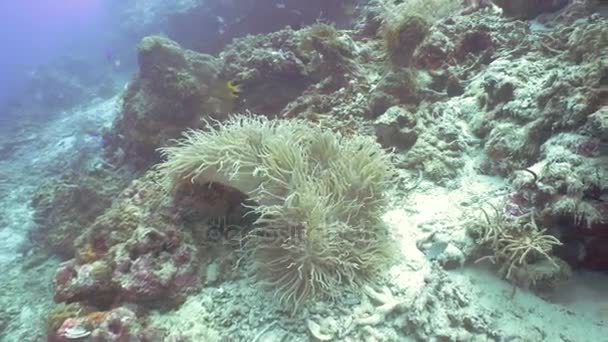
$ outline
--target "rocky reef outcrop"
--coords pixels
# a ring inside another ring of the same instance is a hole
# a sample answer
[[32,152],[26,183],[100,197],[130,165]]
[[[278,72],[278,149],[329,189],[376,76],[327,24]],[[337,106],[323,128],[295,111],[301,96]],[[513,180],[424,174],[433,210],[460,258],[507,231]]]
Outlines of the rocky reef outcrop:
[[114,195],[119,193],[124,182],[121,178],[108,172],[100,171],[95,173],[85,174],[68,173],[49,181],[41,186],[33,196],[31,204],[34,210],[34,220],[37,227],[29,233],[30,245],[39,249],[44,253],[54,254],[67,259],[74,257],[74,241],[82,232],[83,228],[90,224],[111,205]]
[[233,110],[236,95],[228,82],[220,76],[220,64],[215,57],[183,49],[175,42],[159,36],[152,36],[143,39],[138,46],[138,55],[139,71],[126,90],[123,96],[121,113],[112,130],[106,135],[108,157],[113,162],[120,164],[127,163],[140,169],[159,159],[156,149],[169,143],[170,139],[178,138],[185,129],[200,127],[205,119],[221,119]]
[[106,308],[124,302],[141,303],[178,301],[199,284],[197,266],[200,260],[190,232],[179,229],[176,222],[163,216],[169,209],[162,205],[163,193],[154,182],[154,176],[149,174],[146,178],[135,181],[121,193],[111,208],[98,217],[94,222],[84,229],[74,243],[76,250],[75,257],[61,264],[55,276],[55,300],[59,302],[86,302],[97,307]]

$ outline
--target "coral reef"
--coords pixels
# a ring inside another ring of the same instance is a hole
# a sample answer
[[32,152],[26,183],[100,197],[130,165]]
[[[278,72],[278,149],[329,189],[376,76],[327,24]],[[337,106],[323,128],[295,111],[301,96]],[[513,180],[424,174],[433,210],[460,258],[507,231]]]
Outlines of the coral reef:
[[552,232],[566,245],[558,251],[558,255],[574,267],[584,267],[594,269],[600,269],[608,264],[603,254],[598,252],[606,246],[602,238],[607,231],[608,213],[604,198],[608,190],[606,167],[608,161],[606,156],[601,154],[599,139],[570,133],[560,133],[549,139],[541,148],[540,155],[542,159],[535,164],[514,176],[512,190],[507,199],[505,213],[511,216],[521,216],[533,211],[538,213],[542,222],[547,226],[552,227]]
[[75,252],[73,244],[74,240],[79,237],[85,227],[92,223],[103,211],[111,205],[112,197],[120,191],[124,182],[121,178],[106,171],[101,171],[96,174],[80,175],[72,173],[68,173],[58,178],[50,180],[41,186],[32,197],[31,205],[34,209],[34,220],[37,225],[35,229],[29,232],[30,243],[49,253],[58,255],[68,259],[73,257]]
[[107,151],[110,160],[118,164],[128,163],[139,169],[159,160],[155,150],[161,146],[165,145],[172,139],[177,138],[184,129],[200,127],[205,118],[213,118],[220,119],[233,110],[236,98],[227,81],[219,76],[220,64],[214,57],[183,49],[176,43],[166,38],[158,36],[151,36],[143,39],[138,46],[139,71],[123,95],[121,114],[106,137],[109,144]]
[[416,118],[412,113],[401,107],[393,106],[386,110],[387,111],[375,120],[375,132],[379,143],[384,147],[395,147],[400,150],[408,150],[417,142],[418,134],[415,129],[417,122]]
[[[546,295],[564,279],[569,277],[571,268],[602,269],[608,264],[606,257],[601,251],[606,248],[606,242],[602,237],[606,235],[608,211],[602,198],[606,198],[606,157],[599,153],[599,140],[570,133],[559,133],[542,145],[540,154],[541,160],[534,165],[515,174],[512,181],[512,191],[506,196],[504,207],[496,211],[492,218],[485,212],[488,225],[482,229],[481,245],[489,248],[494,254],[493,260],[501,266],[499,272],[519,285],[527,287]],[[546,228],[539,230],[536,221]],[[536,254],[535,258],[528,253]]]
[[141,325],[136,314],[133,310],[123,307],[105,311],[94,311],[90,308],[73,305],[66,307],[57,309],[51,313],[49,319],[53,327],[48,336],[48,341],[53,342],[67,342],[75,340],[86,339],[93,342],[99,342],[106,341],[110,342],[129,341],[141,342],[150,340],[150,338],[162,338],[162,335],[150,336],[147,332]]
[[[544,9],[538,1],[499,3],[504,13],[486,1],[468,1],[464,10],[459,1],[382,1],[297,3],[289,1],[263,3],[259,15],[238,19],[254,2],[180,0],[173,4],[150,3],[150,8],[172,7],[166,32],[189,48],[219,53],[216,57],[184,49],[176,42],[160,36],[145,37],[138,46],[139,70],[122,95],[121,113],[105,136],[106,160],[96,162],[127,172],[139,171],[127,188],[102,175],[69,175],[41,187],[32,201],[39,226],[30,236],[45,249],[69,259],[56,266],[52,294],[59,306],[47,315],[49,340],[83,339],[100,341],[191,340],[456,340],[577,340],[578,331],[557,331],[535,319],[554,313],[577,328],[593,326],[604,334],[597,320],[546,303],[566,279],[577,278],[576,269],[608,270],[607,144],[606,19],[591,13],[578,1],[550,15],[563,4]],[[303,27],[323,7],[325,17],[339,18],[345,13],[360,13],[354,29],[343,29],[342,22],[319,22]],[[0,167],[38,137],[2,142]],[[18,309],[1,310],[0,328],[12,329]],[[283,13],[287,16],[253,29],[249,24],[270,13]],[[471,220],[467,214],[493,205],[497,208]],[[242,7],[219,19],[208,11],[233,9]],[[259,286],[267,286],[280,305],[272,304]],[[226,45],[232,37],[271,30],[275,32],[241,37]],[[125,6],[140,6],[142,19],[149,15],[140,1]],[[49,266],[31,262],[27,267],[35,271]],[[15,220],[9,209],[3,220]],[[277,31],[282,22],[295,24]],[[230,118],[229,113],[248,113]]]
[[245,242],[245,251],[252,256],[253,266],[261,282],[270,285],[281,303],[289,304],[294,312],[306,300],[314,296],[334,297],[344,285],[359,285],[378,274],[389,258],[390,248],[387,232],[378,217],[385,203],[383,195],[391,168],[387,155],[374,143],[367,138],[357,136],[345,138],[301,121],[272,121],[243,117],[235,117],[211,131],[191,131],[176,147],[169,147],[162,150],[167,160],[159,166],[169,188],[174,188],[185,182],[200,184],[217,183],[234,188],[249,196],[255,204],[254,210],[259,216]]
[[437,274],[429,282],[408,308],[402,319],[397,320],[406,334],[420,341],[440,339],[459,341],[472,340],[486,340],[499,339],[502,335],[482,313],[484,309],[480,308],[472,310],[475,300],[470,297],[474,294],[464,292],[461,287],[451,280],[443,270],[437,270]]
[[457,177],[466,164],[466,158],[473,147],[477,146],[478,142],[468,130],[466,119],[467,113],[475,108],[467,103],[457,106],[453,105],[461,101],[451,99],[446,102],[431,105],[421,104],[415,115],[417,124],[414,130],[417,135],[416,141],[401,158],[400,164],[407,169],[416,169],[422,171],[425,176],[437,183],[447,185]]
[[294,36],[294,30],[286,29],[267,35],[253,36],[237,39],[220,54],[223,66],[222,73],[240,84],[243,90],[243,98],[242,103],[250,110],[268,115],[277,115],[287,103],[295,99],[312,81],[299,48],[299,41]]
[[360,126],[357,120],[365,115],[368,110],[366,95],[377,80],[376,74],[382,73],[376,64],[384,58],[375,54],[376,42],[358,40],[353,32],[337,30],[333,25],[319,23],[296,31],[288,29],[266,35],[251,36],[236,40],[221,53],[224,66],[223,73],[240,84],[243,90],[239,104],[241,111],[248,110],[270,116],[312,118],[311,122],[321,116],[327,118],[326,122],[336,130],[342,130],[342,126]]
[[384,113],[391,106],[402,104],[407,104],[415,106],[419,103],[419,93],[417,81],[417,75],[409,69],[402,68],[395,71],[390,71],[386,73],[373,89],[369,96],[368,103],[370,116],[376,117]]
[[54,278],[55,300],[59,302],[68,302],[81,301],[101,308],[105,308],[125,302],[148,304],[173,305],[181,300],[193,289],[199,285],[198,275],[200,258],[189,231],[179,229],[175,220],[171,219],[170,208],[162,206],[164,195],[161,187],[155,183],[155,174],[149,174],[142,179],[135,181],[121,193],[112,207],[94,221],[75,242],[77,248],[76,257],[60,265]]
[[[552,132],[572,131],[584,125],[602,106],[598,96],[604,92],[599,84],[603,68],[597,60],[586,59],[573,63],[569,54],[569,37],[548,37],[541,35],[544,41],[533,43],[525,39],[515,51],[528,51],[525,58],[531,62],[517,70],[506,66],[510,65],[504,58],[497,60],[491,64],[486,72],[487,76],[474,81],[472,86],[484,88],[483,93],[479,98],[481,105],[485,107],[485,114],[478,117],[473,124],[476,134],[485,140],[487,160],[481,166],[484,171],[493,174],[508,174],[514,170],[525,168],[539,158],[540,147],[550,136]],[[559,70],[547,65],[547,63],[531,59],[534,54],[543,55],[547,54],[561,64]],[[581,29],[586,32],[598,32],[597,23],[591,22]],[[532,84],[526,80],[533,77],[543,80],[537,84]],[[591,38],[583,44],[594,44]],[[567,87],[568,93],[563,92]]]
[[420,43],[423,41],[429,30],[428,25],[423,17],[412,15],[404,15],[397,19],[389,16],[392,20],[387,20],[382,27],[386,53],[391,63],[400,66],[410,66],[414,52]]

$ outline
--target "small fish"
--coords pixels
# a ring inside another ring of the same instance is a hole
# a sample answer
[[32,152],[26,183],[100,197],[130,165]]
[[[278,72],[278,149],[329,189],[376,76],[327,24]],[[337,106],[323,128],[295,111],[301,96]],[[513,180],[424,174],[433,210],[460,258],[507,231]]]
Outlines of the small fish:
[[226,82],[226,86],[229,91],[233,97],[237,97],[242,93],[242,89],[240,85],[235,81],[231,81],[233,80]]

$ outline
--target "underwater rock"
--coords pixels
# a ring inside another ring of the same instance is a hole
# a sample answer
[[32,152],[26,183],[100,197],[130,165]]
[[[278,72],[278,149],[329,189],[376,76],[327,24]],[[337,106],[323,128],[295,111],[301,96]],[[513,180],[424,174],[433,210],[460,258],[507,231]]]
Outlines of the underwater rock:
[[416,105],[420,99],[418,92],[418,86],[415,72],[407,68],[403,68],[395,71],[389,71],[380,81],[371,93],[368,100],[369,112],[369,116],[373,117],[377,117],[385,112],[389,107],[400,104],[405,104]]
[[448,57],[455,46],[453,41],[445,34],[438,30],[431,30],[431,31],[415,52],[414,57],[415,65],[419,67],[433,70],[441,68],[448,60]]
[[267,35],[250,36],[235,40],[223,50],[220,56],[223,65],[222,74],[239,84],[240,90],[241,106],[256,113],[264,113],[268,116],[278,115],[281,110],[291,101],[298,97],[314,80],[309,73],[307,63],[303,58],[304,53],[300,51],[300,41],[297,37],[296,32],[290,29],[286,29]]
[[529,148],[528,142],[530,134],[529,128],[523,127],[508,123],[501,123],[496,125],[487,138],[484,147],[484,151],[487,158],[483,160],[480,166],[481,171],[488,174],[495,174],[506,175],[517,169],[522,169],[529,163],[533,156],[529,154],[535,151]]
[[591,138],[571,133],[561,133],[549,139],[541,148],[540,160],[525,171],[517,173],[513,179],[514,195],[510,196],[507,205],[509,213],[527,213],[533,210],[540,215],[543,221],[555,226],[567,225],[569,231],[579,230],[583,235],[594,236],[603,236],[602,228],[608,221],[608,209],[602,199],[606,196],[608,185],[608,172],[606,168],[606,157],[599,154],[598,141]]
[[485,13],[480,10],[469,15],[457,15],[446,17],[435,24],[415,51],[413,58],[413,65],[417,67],[432,70],[448,69],[459,79],[464,80],[478,73],[482,67],[489,64],[497,58],[497,51],[498,45],[503,49],[516,47],[522,40],[526,38],[527,24],[523,22],[509,20]]
[[[578,29],[571,32],[562,39],[567,39],[568,53],[569,58],[575,63],[579,64],[586,63],[596,63],[606,56],[605,48],[608,43],[608,28],[603,20],[588,20],[588,22],[582,21],[586,25],[581,25]],[[598,78],[604,80],[603,85],[606,86],[606,65],[600,63],[602,70]]]
[[416,119],[413,114],[403,108],[396,106],[392,106],[385,113],[375,120],[375,132],[379,143],[385,148],[394,147],[400,150],[407,150],[415,144],[418,134],[414,129],[416,125]]
[[[365,94],[369,91],[368,79],[363,65],[373,66],[374,53],[369,42],[361,41],[350,31],[339,31],[332,25],[319,23],[299,30],[288,28],[265,35],[250,35],[235,40],[220,53],[220,73],[223,79],[230,80],[229,85],[234,97],[234,112],[248,111],[265,115],[270,117],[277,116],[295,117],[302,113],[337,114],[345,116],[362,114],[367,111]],[[111,148],[109,155],[118,160],[130,159],[129,144],[110,143],[119,148]],[[108,135],[108,141],[130,140],[127,126],[119,131],[127,131],[126,138],[113,132]],[[168,122],[164,125],[166,130],[174,130],[173,125]]]
[[[413,115],[416,119],[418,135],[414,145],[405,153],[402,163],[403,167],[421,171],[424,176],[440,184],[449,184],[461,171],[466,161],[466,154],[468,149],[478,142],[468,133],[466,125],[459,117],[463,111],[471,110],[468,104],[463,104],[456,98],[451,98],[444,102],[433,102],[432,105],[422,102],[418,109]],[[460,107],[455,103],[461,103]]]
[[463,267],[466,261],[466,256],[464,251],[462,250],[467,248],[462,246],[462,242],[454,240],[449,237],[436,234],[434,233],[422,239],[417,241],[416,245],[419,250],[423,252],[429,262],[435,262],[445,270],[449,270]]
[[544,260],[529,264],[515,270],[513,274],[512,282],[519,286],[530,290],[542,297],[549,297],[560,284],[572,277],[572,270],[567,263],[558,258],[554,258],[552,261]]
[[326,78],[330,76],[336,79],[333,81],[335,88],[344,85],[343,79],[349,74],[352,74],[352,70],[356,67],[353,62],[357,49],[356,43],[349,34],[342,31],[338,31],[334,26],[322,23],[318,23],[298,31],[299,45],[299,50],[303,55],[303,60],[308,61],[308,69],[310,74]]
[[433,274],[427,279],[423,290],[407,308],[399,321],[404,331],[413,338],[419,341],[446,340],[451,341],[500,340],[499,335],[494,326],[483,313],[471,309],[475,304],[475,299],[468,290],[452,281],[446,272],[438,268],[433,269]]
[[604,154],[608,154],[605,150],[608,145],[608,103],[589,116],[589,120],[584,128],[590,135],[599,138],[598,152],[604,150]]
[[464,87],[459,79],[453,75],[449,75],[447,78],[446,83],[446,94],[450,97],[455,97],[463,95],[465,91]]
[[96,261],[89,264],[80,265],[73,259],[61,264],[56,272],[53,284],[55,289],[54,298],[55,302],[65,302],[86,301],[90,300],[96,303],[108,304],[102,302],[114,294],[115,286],[112,281],[112,267],[107,263],[103,261]]
[[189,291],[197,287],[200,281],[198,273],[196,248],[183,240],[184,236],[178,230],[171,230],[162,232],[150,227],[143,228],[139,227],[126,243],[118,245],[110,251],[114,256],[115,269],[112,279],[118,286],[119,296],[126,301],[142,303],[154,301],[161,301],[165,303],[170,303],[186,296]]
[[397,66],[410,66],[414,52],[418,46],[422,42],[429,31],[429,26],[424,18],[417,15],[401,15],[392,20],[387,20],[381,28],[387,56],[392,63]]
[[503,14],[509,17],[513,17],[519,19],[532,19],[543,13],[548,13],[557,11],[565,7],[570,2],[567,0],[492,0],[494,4],[495,4],[503,10]]
[[[608,270],[608,240],[605,236],[608,232],[608,224],[604,224],[604,228],[599,237],[594,237],[585,242],[585,254],[581,261],[580,267],[585,269],[597,271],[604,271]],[[606,211],[607,216],[608,218],[608,211]]]
[[482,106],[484,106],[489,110],[494,109],[498,104],[507,102],[513,100],[514,96],[515,87],[512,83],[507,80],[497,79],[490,77],[488,77],[484,82],[483,86],[486,93],[486,97],[484,97],[482,102]]
[[111,198],[119,192],[124,183],[119,177],[106,172],[96,174],[80,175],[69,173],[49,181],[40,187],[32,197],[31,204],[34,209],[34,220],[37,227],[28,233],[30,242],[38,246],[47,252],[69,259],[74,256],[74,241],[82,232],[83,228],[90,224],[111,205]]
[[455,269],[461,267],[465,264],[466,258],[462,250],[456,246],[452,244],[448,244],[441,254],[439,254],[436,259],[439,264],[446,270]]
[[183,49],[176,43],[166,38],[158,36],[151,36],[143,39],[138,46],[139,71],[131,82],[123,95],[121,114],[116,120],[112,129],[105,137],[109,145],[106,152],[110,160],[117,164],[126,163],[137,168],[142,168],[158,160],[157,148],[167,144],[170,140],[179,137],[184,129],[201,127],[205,118],[223,119],[234,109],[236,95],[228,82],[219,77],[219,61],[210,56]]
[[[523,28],[516,22],[507,23],[515,34],[509,37],[508,45],[513,44],[513,50],[494,60],[467,86],[467,93],[477,95],[479,115],[472,116],[471,125],[476,135],[484,141],[486,157],[481,163],[480,168],[484,173],[506,175],[517,169],[522,169],[538,160],[542,144],[557,132],[584,131],[591,137],[600,137],[603,133],[601,120],[606,90],[600,85],[604,72],[599,60],[601,54],[595,47],[607,31],[593,19],[579,20],[577,27],[565,25],[555,32],[569,32],[563,35],[556,33],[547,41],[536,46],[526,35],[520,37],[525,47],[519,47],[510,39],[520,35]],[[559,55],[559,67],[547,64],[544,59]],[[587,46],[586,52],[575,57],[571,56],[578,46]],[[527,62],[514,64],[508,60],[516,56]],[[497,37],[498,32],[492,32],[493,36]],[[543,32],[538,38],[545,37]],[[532,37],[538,33],[531,32]],[[584,38],[577,43],[573,41]]]
[[[126,307],[119,307],[106,311],[99,311],[83,310],[86,314],[81,314],[65,319],[58,329],[49,332],[48,339],[51,342],[67,342],[84,340],[94,342],[119,342],[124,341],[139,342],[150,341],[151,336],[147,335],[135,312]],[[152,338],[162,338],[161,334]]]
[[463,157],[463,151],[458,148],[451,148],[434,134],[430,133],[422,133],[418,138],[415,143],[405,156],[403,166],[414,169],[421,170],[426,177],[440,184],[447,184],[458,175],[465,164]]
[[494,40],[491,33],[487,31],[484,27],[478,27],[468,32],[466,32],[457,44],[453,53],[453,57],[458,61],[463,61],[470,56],[477,58],[484,64],[488,64],[492,58],[493,49],[495,45]]
[[240,88],[238,105],[239,111],[249,111],[271,117],[313,117],[326,115],[334,117],[336,121],[345,121],[349,117],[362,116],[367,110],[366,98],[370,87],[367,67],[372,68],[376,52],[371,47],[371,43],[362,40],[350,31],[339,31],[333,26],[321,22],[299,30],[286,29],[266,35],[249,36],[241,39],[237,39],[220,54],[223,64],[222,73],[237,84]]
[[[55,300],[59,302],[85,301],[104,308],[113,303],[125,301],[143,304],[158,303],[169,306],[173,305],[183,299],[190,291],[199,285],[198,267],[200,258],[189,231],[179,229],[176,222],[172,220],[169,209],[161,205],[164,196],[161,186],[154,182],[154,172],[139,180],[136,180],[120,194],[116,203],[90,225],[76,241],[77,250],[76,258],[62,264],[55,274]],[[149,211],[155,215],[145,215]]]
[[[602,270],[608,269],[607,255],[601,251],[605,248],[605,236],[608,236],[608,207],[605,200],[608,196],[607,156],[599,154],[599,139],[572,133],[561,133],[553,136],[542,145],[538,162],[523,170],[515,173],[512,180],[512,192],[506,197],[505,206],[500,212],[507,220],[517,220],[531,215],[535,216],[538,223],[548,229],[549,233],[557,237],[562,244],[553,250],[552,254],[562,259],[573,269],[583,268]],[[545,266],[538,270],[531,264],[528,270],[516,275],[523,286],[535,288],[542,292],[554,287],[543,284],[544,280],[531,279],[534,274],[541,272],[542,278],[554,282],[562,278],[564,267],[558,265],[549,270]]]

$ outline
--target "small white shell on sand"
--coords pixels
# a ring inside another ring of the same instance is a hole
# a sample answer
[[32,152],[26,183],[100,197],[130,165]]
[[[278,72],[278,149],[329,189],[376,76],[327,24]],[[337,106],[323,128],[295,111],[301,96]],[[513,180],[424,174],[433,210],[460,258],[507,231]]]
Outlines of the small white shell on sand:
[[65,330],[64,335],[65,338],[72,340],[80,339],[89,336],[92,332],[88,330],[82,326],[75,326]]

